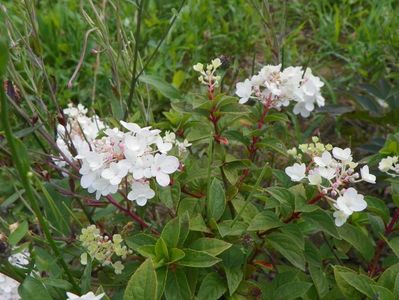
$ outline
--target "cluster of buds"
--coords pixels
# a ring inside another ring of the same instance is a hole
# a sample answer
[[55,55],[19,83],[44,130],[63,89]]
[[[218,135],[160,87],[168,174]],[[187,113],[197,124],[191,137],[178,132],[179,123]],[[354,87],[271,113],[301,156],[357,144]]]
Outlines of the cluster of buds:
[[251,98],[262,103],[269,108],[281,109],[282,106],[288,106],[290,101],[294,101],[295,105],[293,109],[294,114],[301,114],[302,117],[308,117],[314,109],[316,103],[319,107],[324,106],[325,102],[320,90],[324,85],[320,78],[313,75],[310,68],[296,67],[290,66],[281,71],[281,65],[266,65],[261,69],[259,73],[236,84],[236,94],[239,96],[241,105],[245,103]]
[[[81,175],[81,186],[91,193],[96,193],[96,199],[114,193],[123,188],[132,187],[126,198],[141,206],[145,205],[147,201],[155,196],[155,192],[150,188],[150,179],[154,177],[158,184],[164,187],[170,183],[170,174],[174,173],[179,167],[180,163],[178,158],[167,154],[175,146],[181,154],[186,151],[186,147],[192,145],[186,140],[182,142],[177,141],[174,133],[168,133],[162,138],[160,130],[149,127],[142,128],[134,123],[119,122],[128,132],[124,132],[116,128],[108,128],[95,116],[90,118],[86,116],[87,110],[80,104],[77,108],[71,105],[63,113],[69,117],[66,132],[63,126],[59,124],[59,137],[57,141],[62,152],[72,160],[80,160],[81,167],[79,171]],[[77,155],[73,156],[68,148],[74,148]],[[67,143],[66,137],[70,137],[70,143]]]
[[208,88],[212,89],[219,84],[220,78],[220,76],[215,75],[216,70],[222,65],[221,59],[217,58],[212,60],[210,64],[207,64],[206,69],[205,71],[204,66],[202,63],[197,63],[197,64],[193,66],[193,69],[201,74],[198,78],[199,81],[203,84],[208,86]]
[[104,266],[112,266],[116,274],[121,274],[124,267],[121,261],[119,260],[116,261],[112,259],[115,256],[125,259],[127,255],[131,254],[133,252],[127,249],[126,245],[122,245],[123,240],[120,234],[114,234],[111,240],[108,236],[100,234],[100,230],[94,225],[90,225],[89,227],[83,228],[80,237],[79,235],[79,240],[87,251],[81,255],[81,264],[86,266],[89,257],[95,259],[100,262]]
[[[349,186],[361,182],[375,183],[376,177],[369,172],[369,167],[366,165],[360,169],[360,174],[354,170],[359,165],[353,159],[350,148],[342,149],[329,144],[325,145],[321,143],[317,137],[313,137],[313,143],[299,145],[297,149],[292,149],[288,152],[294,156],[298,162],[293,165],[286,168],[285,173],[290,177],[292,181],[298,182],[306,179],[309,184],[317,187],[323,198],[327,199],[331,206],[335,211],[333,215],[337,226],[342,226],[353,212],[363,211],[368,206],[363,195],[359,194],[355,188]],[[306,165],[302,160],[305,155],[310,158]],[[301,150],[301,154],[297,153]]]
[[380,161],[379,166],[378,165],[379,170],[389,175],[394,177],[399,176],[399,165],[398,160],[399,162],[399,157],[397,156],[389,156],[385,158],[384,158]]

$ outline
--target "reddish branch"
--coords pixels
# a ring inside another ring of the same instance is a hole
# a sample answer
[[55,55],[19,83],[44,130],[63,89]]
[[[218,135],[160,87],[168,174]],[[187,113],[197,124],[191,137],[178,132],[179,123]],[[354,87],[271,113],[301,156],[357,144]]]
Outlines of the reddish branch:
[[122,212],[131,217],[132,219],[140,224],[142,228],[149,228],[153,234],[159,235],[159,232],[153,228],[151,227],[142,219],[136,214],[130,210],[124,207],[120,204],[110,195],[109,195],[105,197],[108,201]]
[[[376,249],[375,254],[369,266],[368,274],[371,278],[372,277],[379,271],[378,263],[382,253],[385,247],[386,241],[382,238],[378,240]],[[386,225],[385,229],[384,234],[385,237],[389,237],[387,236],[394,231],[394,227],[397,222],[399,219],[399,209],[398,207],[395,211],[393,216],[390,222]]]
[[196,193],[189,191],[184,185],[181,189],[182,192],[195,198],[199,198],[198,199],[205,197],[206,196],[202,193]]
[[[283,222],[285,223],[289,223],[294,220],[299,218],[301,214],[301,212],[293,212],[290,217],[289,217]],[[315,196],[315,197],[308,201],[308,204],[314,204],[319,201],[319,200],[323,198],[323,193],[319,193],[319,194]]]

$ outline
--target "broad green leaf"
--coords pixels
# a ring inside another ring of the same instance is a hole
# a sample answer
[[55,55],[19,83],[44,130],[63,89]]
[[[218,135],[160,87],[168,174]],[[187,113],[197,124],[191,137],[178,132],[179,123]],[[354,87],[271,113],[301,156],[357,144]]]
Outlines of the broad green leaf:
[[230,296],[234,294],[237,289],[242,281],[244,277],[244,274],[243,269],[241,266],[231,267],[226,267],[225,265],[224,270],[225,270],[228,287],[229,292]]
[[333,271],[334,269],[334,274],[335,280],[337,284],[343,295],[349,299],[355,299],[353,300],[361,299],[362,297],[361,293],[351,284],[345,279],[349,276],[342,276],[343,273],[347,273],[347,275],[356,275],[352,270],[344,267],[338,266],[334,266]]
[[330,215],[324,211],[320,209],[318,209],[312,212],[304,213],[303,212],[303,216],[304,220],[312,223],[316,225],[316,229],[317,228],[330,235],[337,239],[340,239],[340,237],[334,222]]
[[10,234],[8,239],[9,243],[11,246],[15,246],[16,244],[22,240],[22,239],[26,234],[28,232],[29,226],[27,221],[23,221],[23,222],[19,224],[17,228]]
[[370,237],[363,233],[363,231],[356,227],[347,223],[343,226],[338,228],[339,235],[346,241],[352,245],[367,261],[371,260],[374,254],[374,247],[372,241]]
[[267,238],[273,248],[279,252],[289,261],[295,266],[301,270],[305,271],[305,258],[302,250],[297,246],[295,241],[288,235],[284,233],[280,233],[276,232],[277,233],[271,233]]
[[[241,217],[245,222],[249,224],[259,212],[255,205],[254,205],[251,203],[247,203],[246,207],[245,208],[242,212]],[[237,213],[242,209],[245,204],[245,200],[241,198],[237,197],[235,199],[231,201],[233,204],[234,208]]]
[[179,218],[180,224],[180,232],[179,236],[178,245],[180,247],[182,247],[189,233],[190,227],[190,217],[188,212],[186,212]]
[[387,242],[389,246],[393,251],[395,255],[399,258],[399,237],[395,237],[393,238],[388,241]]
[[399,269],[399,263],[398,263],[391,266],[385,270],[378,280],[378,285],[383,286],[389,290],[394,291],[395,295],[399,298],[399,291],[398,287],[399,283],[398,281]]
[[389,210],[385,202],[380,199],[370,196],[365,196],[364,200],[367,202],[367,211],[372,212],[377,215],[380,216],[386,223],[389,219],[389,214],[390,216]]
[[176,248],[173,248],[169,250],[169,258],[170,256],[168,263],[174,263],[182,259],[185,255],[184,251],[180,249]]
[[282,285],[275,290],[273,294],[273,299],[276,300],[290,300],[299,298],[303,296],[309,289],[312,285],[311,283],[302,281],[297,281],[293,282],[290,282]]
[[22,299],[31,300],[52,300],[52,298],[49,293],[49,292],[46,288],[41,281],[35,278],[29,276],[27,277],[26,277],[22,284],[19,286],[18,291]]
[[155,249],[155,245],[146,245],[136,248],[135,252],[136,251],[141,255],[147,258],[152,258],[156,259],[157,257],[157,255]]
[[311,276],[313,282],[315,286],[320,299],[324,299],[322,298],[328,293],[329,289],[329,283],[327,278],[325,274],[320,268],[313,266],[309,266],[309,272]]
[[157,289],[158,287],[157,276],[151,259],[145,260],[131,277],[127,285],[124,295],[124,300],[134,300],[138,299],[149,300],[157,300]]
[[176,100],[180,100],[183,98],[182,96],[176,88],[172,85],[164,81],[161,77],[154,75],[142,75],[139,77],[139,81],[148,84],[152,86],[157,90],[164,96],[173,101]]
[[165,262],[169,260],[169,256],[168,247],[164,240],[161,235],[161,237],[159,237],[155,245],[155,252],[157,260],[157,261],[161,261],[163,258]]
[[169,274],[168,266],[161,266],[163,267],[158,267],[156,270],[157,280],[158,284],[157,289],[157,299],[162,299],[162,296],[164,293],[167,280],[168,272]]
[[201,214],[198,214],[190,219],[190,224],[189,224],[191,232],[192,231],[196,231],[200,232],[211,233],[211,231],[207,226]]
[[395,290],[393,291],[391,291],[387,289],[384,287],[373,284],[372,283],[371,287],[373,291],[373,296],[371,299],[393,300],[396,300],[398,296],[398,292],[397,289],[395,294]]
[[168,247],[169,248],[173,248],[177,247],[179,241],[180,231],[180,218],[176,217],[167,223],[162,231],[161,236],[164,240]]
[[255,216],[247,229],[249,231],[266,231],[273,228],[277,228],[284,225],[276,215],[274,212],[270,211],[265,211],[261,212]]
[[232,244],[225,242],[225,241],[213,238],[209,238],[203,237],[205,238],[200,238],[195,241],[190,246],[190,248],[195,250],[202,251],[206,252],[211,255],[216,256],[218,255],[232,246]]
[[281,187],[271,187],[266,189],[266,191],[275,199],[283,205],[287,206],[294,207],[295,203],[295,197],[288,189]]
[[175,271],[171,270],[169,271],[165,288],[165,296],[167,300],[183,300],[187,299],[188,300],[192,299],[191,291],[189,286],[185,272],[182,269],[178,268]]
[[227,289],[225,284],[221,277],[217,273],[213,272],[211,272],[206,275],[204,279],[203,279],[198,292],[197,299],[200,300],[215,300],[220,299]]
[[240,221],[236,222],[233,226],[231,226],[233,221],[231,220],[227,220],[218,224],[218,230],[220,234],[222,237],[229,236],[236,236],[241,235],[246,231],[247,227],[245,223]]
[[221,181],[215,178],[211,181],[209,193],[206,203],[207,205],[207,215],[208,219],[214,218],[217,222],[223,214],[225,209],[226,204],[225,193],[223,185]]
[[146,234],[142,233],[138,233],[138,234],[131,236],[128,237],[124,239],[128,247],[135,251],[140,247],[146,245],[155,245],[155,244],[157,240],[153,236]]
[[201,268],[205,268],[210,267],[221,261],[222,260],[218,258],[208,254],[208,253],[201,251],[194,250],[186,248],[182,250],[185,252],[185,256],[180,260],[176,263],[182,266]]

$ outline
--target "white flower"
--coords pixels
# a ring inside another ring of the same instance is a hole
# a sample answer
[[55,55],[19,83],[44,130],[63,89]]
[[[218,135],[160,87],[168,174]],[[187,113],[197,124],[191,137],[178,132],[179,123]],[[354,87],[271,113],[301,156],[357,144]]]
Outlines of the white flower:
[[327,151],[324,151],[321,157],[314,157],[314,161],[318,166],[323,167],[328,167],[333,162],[331,154]]
[[81,296],[79,296],[69,292],[66,293],[66,294],[68,298],[65,300],[99,300],[104,297],[105,294],[103,293],[96,296],[93,292],[89,292]]
[[319,174],[322,177],[328,180],[329,180],[333,179],[336,175],[336,170],[335,168],[321,167],[316,169],[315,168],[315,172]]
[[197,63],[197,64],[193,66],[193,69],[198,72],[204,72],[204,67],[202,63]]
[[1,273],[0,274],[0,299],[5,300],[16,300],[20,299],[18,292],[19,282]]
[[317,172],[313,172],[315,173],[308,175],[308,179],[310,184],[313,185],[320,185],[322,182],[322,177]]
[[342,211],[338,210],[333,213],[333,217],[335,218],[335,225],[338,227],[340,227],[346,222],[350,215],[349,215]]
[[179,162],[177,158],[173,156],[169,156],[162,154],[156,154],[154,158],[153,165],[152,163],[151,170],[152,176],[156,177],[156,182],[157,180],[158,184],[164,187],[168,185],[169,185],[170,181],[169,174],[173,173],[177,170],[179,166]]
[[357,190],[351,187],[346,190],[345,191],[342,196],[338,197],[335,205],[337,209],[338,209],[346,214],[350,215],[354,212],[362,211],[363,210],[367,207],[367,203],[364,199],[364,195],[358,194]]
[[351,151],[350,148],[343,149],[338,147],[334,147],[333,150],[333,154],[335,158],[340,160],[344,162],[348,162],[352,161]]
[[114,162],[110,164],[109,168],[102,170],[101,175],[102,178],[109,180],[110,184],[113,185],[118,185],[127,174],[129,169],[131,166],[129,162],[125,159],[118,162],[119,163],[114,163]]
[[366,165],[360,169],[361,176],[363,180],[369,183],[371,183],[375,184],[376,182],[376,176],[372,174],[369,173],[369,167]]
[[302,163],[302,164],[295,163],[293,166],[287,167],[285,169],[285,173],[290,177],[292,181],[301,181],[306,175],[305,176],[306,169],[306,165]]
[[252,92],[252,84],[250,80],[248,79],[247,79],[243,82],[238,82],[236,85],[236,93],[239,98],[240,98],[239,103],[243,104],[247,102],[251,96]]
[[151,189],[149,183],[147,183],[139,181],[134,181],[131,186],[132,190],[128,193],[127,198],[132,201],[136,201],[137,205],[142,206],[144,206],[147,202],[147,200],[152,198],[155,196],[155,192]]
[[389,171],[393,166],[394,163],[395,165],[398,161],[398,157],[397,156],[391,157],[393,156],[389,156],[387,157],[382,159],[380,162],[378,167],[380,171],[385,172]]

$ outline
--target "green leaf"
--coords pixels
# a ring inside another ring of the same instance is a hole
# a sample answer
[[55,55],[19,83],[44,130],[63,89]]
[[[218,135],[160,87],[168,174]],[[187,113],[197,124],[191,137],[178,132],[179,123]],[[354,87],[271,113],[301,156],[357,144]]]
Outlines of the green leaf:
[[156,244],[155,245],[155,252],[157,260],[157,261],[161,261],[163,258],[166,262],[167,261],[169,260],[169,256],[168,247],[162,237],[159,237]]
[[165,289],[165,296],[167,300],[183,300],[187,299],[188,300],[192,299],[191,291],[189,286],[185,272],[182,269],[178,268],[174,271],[171,270],[168,274],[167,281]]
[[197,297],[198,300],[216,300],[222,297],[222,296],[226,291],[227,289],[225,284],[221,277],[216,273],[212,272],[213,273],[208,273],[202,281],[202,282],[199,289]]
[[222,182],[216,178],[214,178],[211,183],[210,186],[209,195],[208,195],[206,203],[207,207],[207,213],[208,219],[214,218],[217,222],[223,214],[225,209],[226,204],[224,187],[223,186]]
[[399,289],[398,285],[399,285],[398,279],[399,271],[399,263],[393,265],[386,269],[380,277],[379,276],[378,283],[379,285],[383,286],[389,290],[394,291],[397,298],[398,297],[399,299]]
[[[5,35],[3,35],[0,40],[0,77],[4,77],[2,76],[5,75],[7,68],[8,56],[9,58],[8,49],[8,43],[6,38]],[[2,31],[4,32],[5,29],[4,26],[1,26]]]
[[27,277],[26,277],[22,284],[19,286],[18,291],[22,299],[31,300],[52,300],[52,298],[49,293],[48,291],[41,281],[35,278],[29,276]]
[[164,293],[167,280],[167,278],[169,271],[167,266],[161,266],[163,267],[158,267],[156,270],[157,280],[158,284],[157,289],[157,299],[162,299],[162,296]]
[[364,200],[367,202],[367,211],[372,212],[377,215],[380,216],[386,223],[389,219],[390,214],[388,208],[384,201],[375,197],[369,196],[365,196]]
[[152,86],[162,94],[162,95],[171,100],[179,100],[183,99],[183,98],[177,89],[172,85],[164,81],[161,77],[154,75],[142,75],[139,77],[139,81],[148,84]]
[[231,201],[233,204],[234,208],[237,213],[240,212],[245,205],[246,204],[246,207],[244,209],[241,214],[241,217],[244,221],[245,222],[249,224],[259,212],[255,205],[251,203],[247,203],[247,205],[244,199],[237,197]]
[[136,251],[141,255],[147,258],[152,258],[156,259],[157,257],[155,250],[155,245],[144,245],[139,247],[134,251]]
[[178,245],[180,247],[182,247],[184,243],[185,242],[190,230],[190,217],[188,212],[186,212],[179,218],[180,224],[180,232],[179,236]]
[[343,226],[338,228],[339,235],[346,241],[352,245],[367,261],[370,261],[374,255],[374,247],[370,237],[364,234],[362,230],[350,224],[347,223]]
[[310,265],[309,268],[309,272],[313,281],[320,299],[323,299],[325,295],[329,292],[329,283],[324,272],[318,267],[317,267]]
[[201,214],[199,214],[190,219],[190,224],[189,224],[191,232],[192,231],[196,231],[200,232],[211,233],[211,231],[207,226]]
[[182,259],[185,255],[184,251],[180,249],[176,248],[171,248],[169,252],[170,252],[170,259],[168,263],[174,263]]
[[155,245],[155,244],[157,240],[153,236],[146,234],[142,233],[138,233],[138,234],[131,236],[128,237],[124,239],[128,247],[132,249],[133,250],[137,251],[138,248],[145,245]]
[[230,296],[234,294],[237,289],[242,281],[244,277],[244,273],[242,268],[241,266],[237,266],[235,267],[224,267],[225,272]]
[[255,216],[247,229],[249,231],[266,231],[273,228],[277,228],[283,225],[284,225],[276,215],[274,212],[270,211],[264,211],[262,212],[261,212]]
[[84,294],[90,291],[91,283],[92,262],[92,259],[89,257],[88,256],[87,263],[87,264],[84,270],[83,274],[81,278],[80,286],[83,294]]
[[286,233],[281,233],[275,232],[277,233],[271,233],[267,238],[273,248],[279,252],[289,261],[295,266],[305,272],[305,258],[303,252],[296,244],[295,240]]
[[296,281],[294,282],[290,282],[282,285],[277,288],[273,293],[273,298],[271,299],[278,300],[290,300],[299,298],[303,296],[309,289],[312,285],[311,283],[302,281]]
[[293,207],[295,203],[295,197],[288,189],[280,187],[271,187],[266,189],[266,191],[275,199],[282,204],[286,206],[290,206]]
[[213,238],[209,238],[203,237],[205,238],[200,238],[190,245],[190,248],[195,250],[202,251],[206,252],[211,255],[216,256],[218,255],[232,246],[232,244],[225,242],[225,241]]
[[149,300],[157,299],[157,289],[158,287],[157,276],[151,259],[145,260],[131,277],[127,285],[124,295],[124,300],[134,300],[138,299]]
[[218,258],[208,254],[208,253],[201,251],[194,250],[186,248],[182,250],[185,252],[185,256],[180,260],[176,263],[182,266],[201,268],[205,268],[210,267],[221,261],[222,260]]
[[222,237],[229,236],[235,236],[242,235],[246,230],[247,229],[247,225],[243,222],[240,221],[236,222],[232,227],[231,225],[233,221],[231,220],[227,220],[218,224],[218,230],[220,234]]
[[167,223],[162,231],[161,236],[162,237],[169,248],[173,248],[177,247],[179,241],[180,231],[180,218],[176,217]]
[[395,237],[388,241],[387,239],[387,242],[389,246],[393,251],[395,255],[399,258],[399,237]]
[[318,209],[312,212],[304,213],[303,212],[303,216],[304,220],[312,223],[316,225],[316,228],[321,230],[337,239],[341,239],[338,232],[334,222],[330,215],[321,209]]
[[29,226],[27,221],[23,221],[23,222],[19,224],[17,228],[10,234],[8,239],[9,243],[11,246],[15,246],[16,244],[22,240],[22,239],[26,234],[28,232]]
[[[345,267],[335,266],[334,269],[334,273],[337,279],[337,275],[343,280],[358,291],[367,296],[370,298],[373,298],[375,294],[371,286],[375,283],[368,277],[364,275],[360,275],[354,272],[350,269]],[[340,290],[344,293],[342,289]],[[345,286],[341,284],[343,287]],[[346,290],[345,287],[344,290]]]

